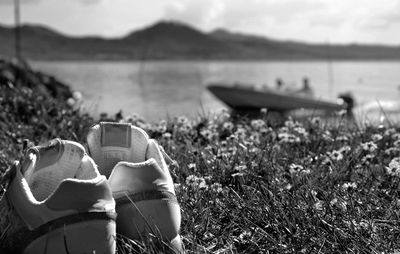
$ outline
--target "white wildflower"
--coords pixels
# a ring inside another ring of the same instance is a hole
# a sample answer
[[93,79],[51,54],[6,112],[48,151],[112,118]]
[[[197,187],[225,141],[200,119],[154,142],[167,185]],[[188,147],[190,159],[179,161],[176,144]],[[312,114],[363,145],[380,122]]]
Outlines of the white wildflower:
[[396,156],[400,154],[400,146],[399,148],[395,147],[391,147],[385,150],[385,154],[389,156]]
[[390,128],[386,130],[385,129],[384,135],[387,136],[391,136],[391,135],[396,133],[396,130],[394,128]]
[[168,132],[166,132],[162,134],[162,138],[167,139],[171,139],[172,138],[172,134]]
[[185,116],[180,116],[177,118],[177,122],[180,124],[185,124],[189,122],[188,118]]
[[73,107],[76,102],[75,99],[71,97],[72,98],[68,98],[67,100],[67,104],[72,107],[72,105]]
[[317,211],[321,211],[323,210],[324,202],[320,200],[318,200],[314,205],[314,206]]
[[165,120],[161,120],[163,121],[160,121],[157,127],[157,131],[161,133],[165,133],[167,130],[167,122]]
[[374,142],[370,141],[371,142],[362,143],[361,146],[364,151],[373,152],[377,149],[377,145]]
[[212,138],[212,132],[208,129],[203,129],[200,131],[200,135],[209,140],[213,139]]
[[400,176],[400,159],[399,157],[391,160],[388,167],[386,167],[386,170],[389,175],[396,176]]
[[279,130],[279,134],[284,133],[288,133],[289,131],[288,127],[284,126],[285,127],[281,127]]
[[185,182],[186,182],[187,185],[193,188],[206,189],[208,189],[208,185],[206,183],[205,179],[201,177],[198,177],[194,175],[191,175],[187,177]]
[[304,129],[306,128],[300,127],[295,127],[293,130],[299,134],[305,136],[303,137],[307,137],[308,136],[308,132]]
[[331,207],[332,206],[335,205],[338,201],[338,199],[337,198],[333,198],[330,202]]
[[353,182],[346,182],[348,183],[344,183],[342,186],[342,189],[346,191],[350,191],[357,188],[357,184]]
[[210,188],[213,192],[220,193],[221,193],[223,189],[222,190],[222,185],[219,183],[213,183],[210,187]]
[[296,124],[290,116],[289,119],[286,121],[285,121],[284,125],[289,128],[291,128],[295,127]]
[[340,150],[332,150],[334,151],[330,152],[327,153],[330,159],[333,160],[338,161],[342,160],[344,156],[343,155],[342,151]]
[[222,128],[223,126],[223,129],[230,131],[232,131],[234,127],[234,124],[231,122],[224,122]]
[[311,123],[315,125],[320,125],[321,121],[321,118],[319,117],[314,117],[311,119]]
[[280,133],[279,132],[278,137],[281,143],[298,143],[300,142],[300,138],[292,134],[286,133]]
[[371,138],[373,142],[375,142],[379,141],[383,139],[382,135],[378,134],[373,134]]
[[304,168],[303,166],[295,164],[291,164],[289,167],[289,171],[291,174],[295,174],[303,170]]
[[351,147],[347,145],[345,146],[344,146],[338,150],[342,153],[347,153],[351,151]]
[[350,140],[349,139],[346,135],[342,135],[337,137],[336,136],[336,141],[343,142]]
[[251,123],[251,127],[256,130],[260,130],[261,128],[265,126],[265,122],[263,120],[259,119],[255,120],[252,120]]
[[190,163],[189,165],[188,163],[188,168],[194,171],[197,171],[197,167],[195,163]]
[[400,133],[395,133],[391,136],[392,140],[400,140]]
[[368,164],[376,157],[372,154],[368,154],[362,158],[361,161],[364,163]]
[[246,171],[246,166],[244,165],[236,165],[234,169],[235,173],[231,175],[232,177],[241,176],[245,175]]
[[251,232],[247,230],[243,232],[239,235],[239,238],[240,240],[246,242],[244,241],[248,241],[251,237]]

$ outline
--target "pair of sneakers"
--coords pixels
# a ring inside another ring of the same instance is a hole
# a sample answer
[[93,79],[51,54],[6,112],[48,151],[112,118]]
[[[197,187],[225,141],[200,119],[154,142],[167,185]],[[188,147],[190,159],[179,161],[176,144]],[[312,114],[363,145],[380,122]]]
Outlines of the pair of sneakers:
[[181,217],[180,208],[175,195],[173,183],[164,157],[164,153],[155,140],[149,138],[145,131],[129,124],[101,123],[91,129],[87,138],[88,155],[81,144],[71,141],[55,139],[45,146],[36,146],[28,149],[25,159],[20,163],[16,162],[7,173],[9,177],[9,183],[6,191],[0,202],[0,253],[63,253],[67,254],[78,253],[115,253],[116,245],[116,232],[130,239],[140,240],[152,235],[166,243],[172,252],[184,252],[179,233]]

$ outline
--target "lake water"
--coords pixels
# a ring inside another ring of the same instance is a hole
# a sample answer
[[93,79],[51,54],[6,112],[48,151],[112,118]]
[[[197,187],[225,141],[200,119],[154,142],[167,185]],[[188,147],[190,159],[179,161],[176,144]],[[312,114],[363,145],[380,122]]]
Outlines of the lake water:
[[135,62],[56,62],[36,61],[32,63],[34,68],[55,76],[69,85],[74,89],[82,92],[85,100],[85,106],[96,117],[103,111],[113,115],[121,109],[124,115],[135,113],[140,115],[149,121],[155,121],[169,116],[184,115],[193,116],[202,111],[210,112],[226,107],[205,89],[209,82],[219,81],[226,82],[241,82],[258,86],[267,85],[274,88],[276,79],[280,78],[287,84],[294,87],[301,87],[301,81],[303,77],[308,77],[316,95],[321,98],[335,100],[338,93],[348,91],[352,92],[357,102],[362,103],[379,100],[397,100],[400,96],[400,62],[322,62],[233,62],[211,61],[157,61]]

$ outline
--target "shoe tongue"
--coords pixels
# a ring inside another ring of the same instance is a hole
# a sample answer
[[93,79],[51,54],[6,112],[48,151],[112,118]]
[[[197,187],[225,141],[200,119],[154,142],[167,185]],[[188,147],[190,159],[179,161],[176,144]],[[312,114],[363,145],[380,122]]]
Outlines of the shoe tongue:
[[131,126],[127,125],[117,124],[105,123],[101,123],[101,146],[103,147],[112,146],[124,149],[128,149],[131,147],[131,143],[132,139],[131,140],[132,133],[131,135],[132,130]]
[[136,163],[145,161],[148,139],[148,135],[141,129],[129,124],[111,123],[102,122],[100,125],[93,127],[87,138],[88,146],[92,157],[98,165],[100,173],[104,174],[108,178],[112,170],[117,163],[121,161]]

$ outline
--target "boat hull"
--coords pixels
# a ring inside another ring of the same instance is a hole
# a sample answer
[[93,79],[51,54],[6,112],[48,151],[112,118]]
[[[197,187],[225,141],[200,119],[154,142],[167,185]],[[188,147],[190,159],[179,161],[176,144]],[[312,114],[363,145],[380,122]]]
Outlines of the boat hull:
[[329,102],[314,98],[292,95],[276,91],[262,90],[258,90],[248,87],[232,86],[228,86],[221,84],[211,84],[206,88],[219,99],[232,108],[236,110],[254,110],[264,108],[275,111],[284,112],[292,110],[304,108],[305,109],[310,109],[330,111],[340,110],[343,107],[337,103]]

